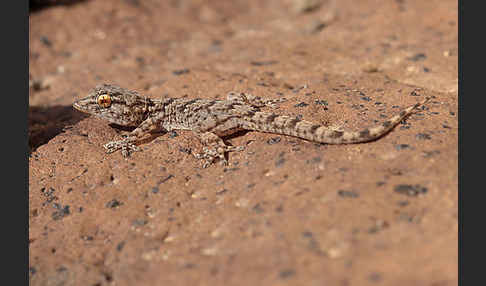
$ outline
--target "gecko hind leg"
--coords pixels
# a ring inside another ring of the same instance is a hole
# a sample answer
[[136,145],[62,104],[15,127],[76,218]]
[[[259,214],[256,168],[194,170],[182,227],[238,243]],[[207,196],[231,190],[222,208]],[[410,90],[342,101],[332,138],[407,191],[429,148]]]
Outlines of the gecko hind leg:
[[260,97],[250,94],[239,92],[232,91],[227,94],[227,100],[232,101],[238,101],[250,105],[254,107],[263,107],[267,106],[273,108],[277,108],[279,103],[285,102],[286,100],[285,98],[275,99],[266,99],[264,100]]
[[228,152],[232,152],[241,151],[244,149],[244,146],[238,146],[238,147],[226,145],[222,139],[214,133],[210,132],[206,132],[201,134],[198,134],[201,141],[205,146],[203,148],[203,152],[194,154],[197,159],[202,159],[206,162],[203,163],[203,168],[206,168],[212,164],[217,159],[219,159],[222,165],[228,165],[228,162],[224,155]]

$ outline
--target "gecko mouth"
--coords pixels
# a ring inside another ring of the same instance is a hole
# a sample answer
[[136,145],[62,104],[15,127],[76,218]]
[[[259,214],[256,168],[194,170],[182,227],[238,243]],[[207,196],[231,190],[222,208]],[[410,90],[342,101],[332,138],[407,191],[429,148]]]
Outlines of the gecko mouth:
[[74,108],[79,111],[84,112],[86,111],[77,101],[73,103],[73,108]]
[[90,100],[86,98],[83,99],[81,99],[74,101],[73,106],[73,108],[79,111],[86,113],[91,113],[88,111],[92,108]]

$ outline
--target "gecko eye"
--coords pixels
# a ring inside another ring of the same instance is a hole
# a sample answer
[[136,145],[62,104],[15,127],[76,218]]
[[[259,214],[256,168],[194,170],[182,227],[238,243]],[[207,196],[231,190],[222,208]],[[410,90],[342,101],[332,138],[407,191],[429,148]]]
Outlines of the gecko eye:
[[111,103],[111,99],[110,95],[106,94],[101,94],[103,95],[98,96],[97,101],[98,105],[102,107],[106,108],[110,107]]

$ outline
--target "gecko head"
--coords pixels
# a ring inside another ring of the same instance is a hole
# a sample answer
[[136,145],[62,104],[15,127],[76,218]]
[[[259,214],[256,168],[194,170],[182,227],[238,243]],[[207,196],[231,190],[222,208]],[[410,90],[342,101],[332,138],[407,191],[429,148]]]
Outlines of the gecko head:
[[147,117],[148,107],[153,102],[148,98],[139,96],[137,92],[128,90],[111,84],[102,84],[95,87],[93,91],[91,91],[87,97],[77,100],[73,103],[73,107],[78,110],[101,118],[113,123],[124,126],[137,126]]

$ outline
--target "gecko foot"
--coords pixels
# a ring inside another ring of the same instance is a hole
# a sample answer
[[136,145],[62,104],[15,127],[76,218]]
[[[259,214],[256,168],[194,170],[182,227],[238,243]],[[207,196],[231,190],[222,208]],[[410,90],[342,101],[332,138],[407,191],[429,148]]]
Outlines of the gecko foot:
[[232,146],[225,146],[224,148],[220,146],[216,147],[217,148],[211,147],[207,147],[205,146],[202,153],[197,153],[193,155],[198,159],[204,159],[203,168],[207,168],[208,167],[216,161],[216,159],[219,159],[220,164],[224,166],[228,166],[228,162],[225,157],[225,153],[227,152],[231,152],[240,151],[244,150],[244,146],[240,146],[236,147]]
[[128,140],[129,139],[123,139],[125,140],[112,141],[104,145],[105,150],[106,148],[106,153],[112,153],[116,151],[121,149],[122,155],[123,157],[127,157],[131,154],[129,153],[140,151],[140,148]]

